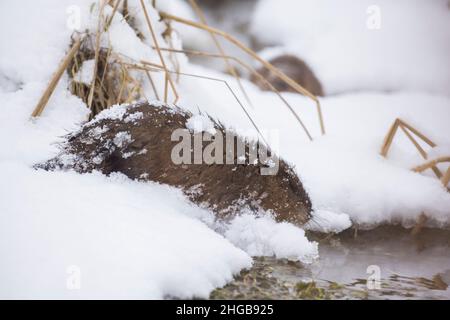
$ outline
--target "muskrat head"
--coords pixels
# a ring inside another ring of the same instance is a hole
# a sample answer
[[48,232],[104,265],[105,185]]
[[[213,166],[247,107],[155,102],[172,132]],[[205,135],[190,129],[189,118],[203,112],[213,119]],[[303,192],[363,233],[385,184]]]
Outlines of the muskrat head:
[[276,175],[270,176],[264,176],[264,192],[262,193],[260,205],[262,209],[273,213],[275,218],[279,222],[284,221],[292,223],[296,225],[301,226],[307,222],[311,217],[312,207],[310,199],[303,187],[301,182],[298,176],[289,164],[280,159],[279,169]]

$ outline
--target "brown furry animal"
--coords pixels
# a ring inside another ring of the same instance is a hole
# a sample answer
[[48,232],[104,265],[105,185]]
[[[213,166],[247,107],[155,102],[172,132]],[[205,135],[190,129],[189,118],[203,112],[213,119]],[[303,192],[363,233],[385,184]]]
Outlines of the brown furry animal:
[[[193,115],[177,107],[156,103],[139,103],[134,105],[123,105],[114,107],[103,112],[76,132],[68,136],[67,141],[61,145],[62,151],[57,157],[37,166],[47,170],[60,169],[72,169],[81,173],[97,170],[105,174],[120,172],[132,179],[158,182],[181,188],[191,201],[208,207],[220,217],[225,218],[231,214],[236,214],[244,207],[271,212],[277,221],[287,221],[301,226],[311,218],[311,202],[297,175],[289,165],[279,158],[278,170],[275,175],[261,175],[260,169],[268,167],[267,161],[259,161],[255,164],[247,162],[237,165],[237,152],[233,152],[233,164],[175,164],[171,156],[173,149],[179,142],[170,138],[175,129],[182,129],[194,138],[199,134],[186,129],[186,123]],[[225,138],[226,132],[222,125],[212,121],[215,130],[219,130]],[[256,142],[247,142],[247,156],[251,148],[255,148]],[[233,143],[233,150],[223,148],[223,155],[236,150]],[[201,142],[203,148],[212,142]]]
[[[273,65],[306,89],[315,96],[323,96],[324,94],[321,83],[304,61],[292,55],[281,55],[269,61]],[[280,92],[297,92],[283,81],[276,76],[276,75],[266,68],[262,68],[257,71]],[[252,75],[251,80],[254,83],[263,90],[269,90],[269,87],[256,76]]]

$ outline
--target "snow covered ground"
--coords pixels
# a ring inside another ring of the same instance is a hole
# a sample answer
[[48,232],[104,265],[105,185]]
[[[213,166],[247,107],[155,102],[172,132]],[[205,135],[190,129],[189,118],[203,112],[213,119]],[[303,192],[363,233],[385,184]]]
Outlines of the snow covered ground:
[[[76,129],[87,118],[88,110],[80,99],[69,94],[67,76],[63,77],[42,116],[30,121],[30,114],[69,44],[73,30],[66,25],[72,2],[45,0],[38,3],[29,1],[25,6],[18,1],[1,1],[0,6],[0,145],[0,298],[118,298],[207,297],[212,289],[223,285],[242,269],[251,266],[251,255],[274,255],[308,262],[320,253],[320,247],[306,238],[303,230],[288,224],[279,224],[266,217],[256,218],[248,214],[236,218],[227,225],[217,224],[210,213],[189,203],[178,190],[165,186],[135,182],[118,175],[106,177],[98,173],[82,175],[71,172],[47,172],[34,170],[30,166],[55,155],[61,136]],[[450,154],[450,109],[447,34],[435,31],[432,40],[418,33],[419,43],[404,41],[397,52],[394,46],[382,54],[381,60],[387,61],[389,68],[363,61],[371,46],[360,46],[361,59],[350,59],[352,69],[345,68],[341,61],[343,54],[329,49],[331,36],[322,38],[319,30],[302,29],[304,20],[296,18],[298,38],[307,39],[312,51],[304,56],[317,72],[329,92],[347,92],[321,99],[327,134],[321,137],[314,104],[306,98],[293,94],[285,94],[315,138],[310,143],[294,118],[273,94],[260,91],[249,82],[243,81],[253,103],[253,107],[246,104],[232,77],[190,63],[185,56],[180,57],[184,72],[226,79],[262,130],[276,136],[279,153],[295,166],[311,197],[316,210],[314,223],[307,227],[333,232],[348,228],[351,223],[371,227],[384,223],[400,223],[410,226],[423,211],[430,217],[428,224],[441,227],[450,226],[450,195],[431,174],[415,174],[408,169],[422,161],[405,136],[398,135],[387,160],[378,154],[385,133],[396,117],[401,117],[421,130],[438,144],[441,154]],[[256,136],[255,130],[223,83],[183,76],[179,82],[180,106],[196,112],[200,109],[247,136]],[[157,54],[149,47],[150,41],[142,42],[120,16],[116,14],[108,36],[101,41],[109,41],[115,50],[128,56],[157,62]],[[96,30],[97,9],[90,10],[91,0],[78,1],[81,20],[80,30]],[[445,27],[448,22],[446,13],[437,13],[442,1],[435,1],[424,14]],[[279,20],[264,29],[286,35],[286,46],[295,44]],[[81,274],[81,289],[70,290],[75,270]],[[406,7],[417,14],[426,1],[416,1]],[[253,23],[257,27],[258,13],[275,1],[262,0]],[[145,35],[145,24],[141,13],[136,9],[137,24]],[[416,69],[422,53],[429,65]],[[322,0],[323,8],[332,11],[332,5]],[[312,1],[301,1],[306,6],[316,8]],[[152,97],[152,90],[147,85],[146,96]],[[315,45],[315,31],[322,46]],[[319,55],[326,58],[314,62],[313,57]],[[158,34],[164,27],[155,22]],[[344,25],[336,36],[348,31]],[[181,10],[173,0],[173,10]],[[385,93],[398,88],[405,91]],[[411,19],[394,15],[394,19]],[[397,32],[408,33],[407,27]],[[129,1],[138,9],[138,2]]]

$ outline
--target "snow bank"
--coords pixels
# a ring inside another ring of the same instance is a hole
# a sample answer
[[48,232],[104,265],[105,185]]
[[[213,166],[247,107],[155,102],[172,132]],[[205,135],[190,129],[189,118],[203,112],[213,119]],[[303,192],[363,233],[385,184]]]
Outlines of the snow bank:
[[253,256],[275,256],[278,258],[286,258],[300,261],[304,263],[309,263],[318,257],[318,243],[308,241],[303,230],[288,223],[277,223],[269,216],[261,216],[257,217],[251,213],[249,214],[243,214],[233,219],[229,224],[224,236],[237,246],[241,248]]
[[251,30],[258,40],[273,45],[282,46],[284,51],[295,53],[305,60],[312,68],[322,83],[327,94],[363,90],[419,90],[450,95],[450,68],[448,60],[450,53],[450,12],[447,0],[400,0],[396,1],[384,0],[375,1],[365,0],[343,0],[338,2],[331,0],[259,0],[252,18]]
[[[70,173],[35,171],[24,166],[2,162],[0,174],[0,191],[3,199],[0,203],[0,251],[2,258],[0,269],[0,298],[162,298],[168,296],[187,298],[195,296],[206,298],[211,290],[231,280],[234,273],[251,264],[250,257],[199,221],[188,216],[190,211],[201,210],[197,207],[190,205],[178,190],[161,185],[134,182],[120,175],[109,178],[99,174],[81,175]],[[67,268],[79,267],[81,277],[80,290],[71,290],[65,285],[72,278]]]

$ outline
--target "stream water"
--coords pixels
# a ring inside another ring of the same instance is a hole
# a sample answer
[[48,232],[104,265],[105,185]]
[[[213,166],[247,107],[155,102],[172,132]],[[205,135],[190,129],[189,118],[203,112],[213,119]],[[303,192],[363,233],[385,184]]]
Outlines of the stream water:
[[310,265],[302,265],[301,263],[272,257],[255,257],[253,268],[244,271],[225,287],[216,290],[211,294],[210,299],[384,299],[450,299],[450,230],[424,229],[417,236],[412,236],[410,231],[399,227],[382,227],[369,231],[359,231],[356,235],[353,229],[338,235],[327,236],[313,235],[308,236],[319,242],[319,259]]

